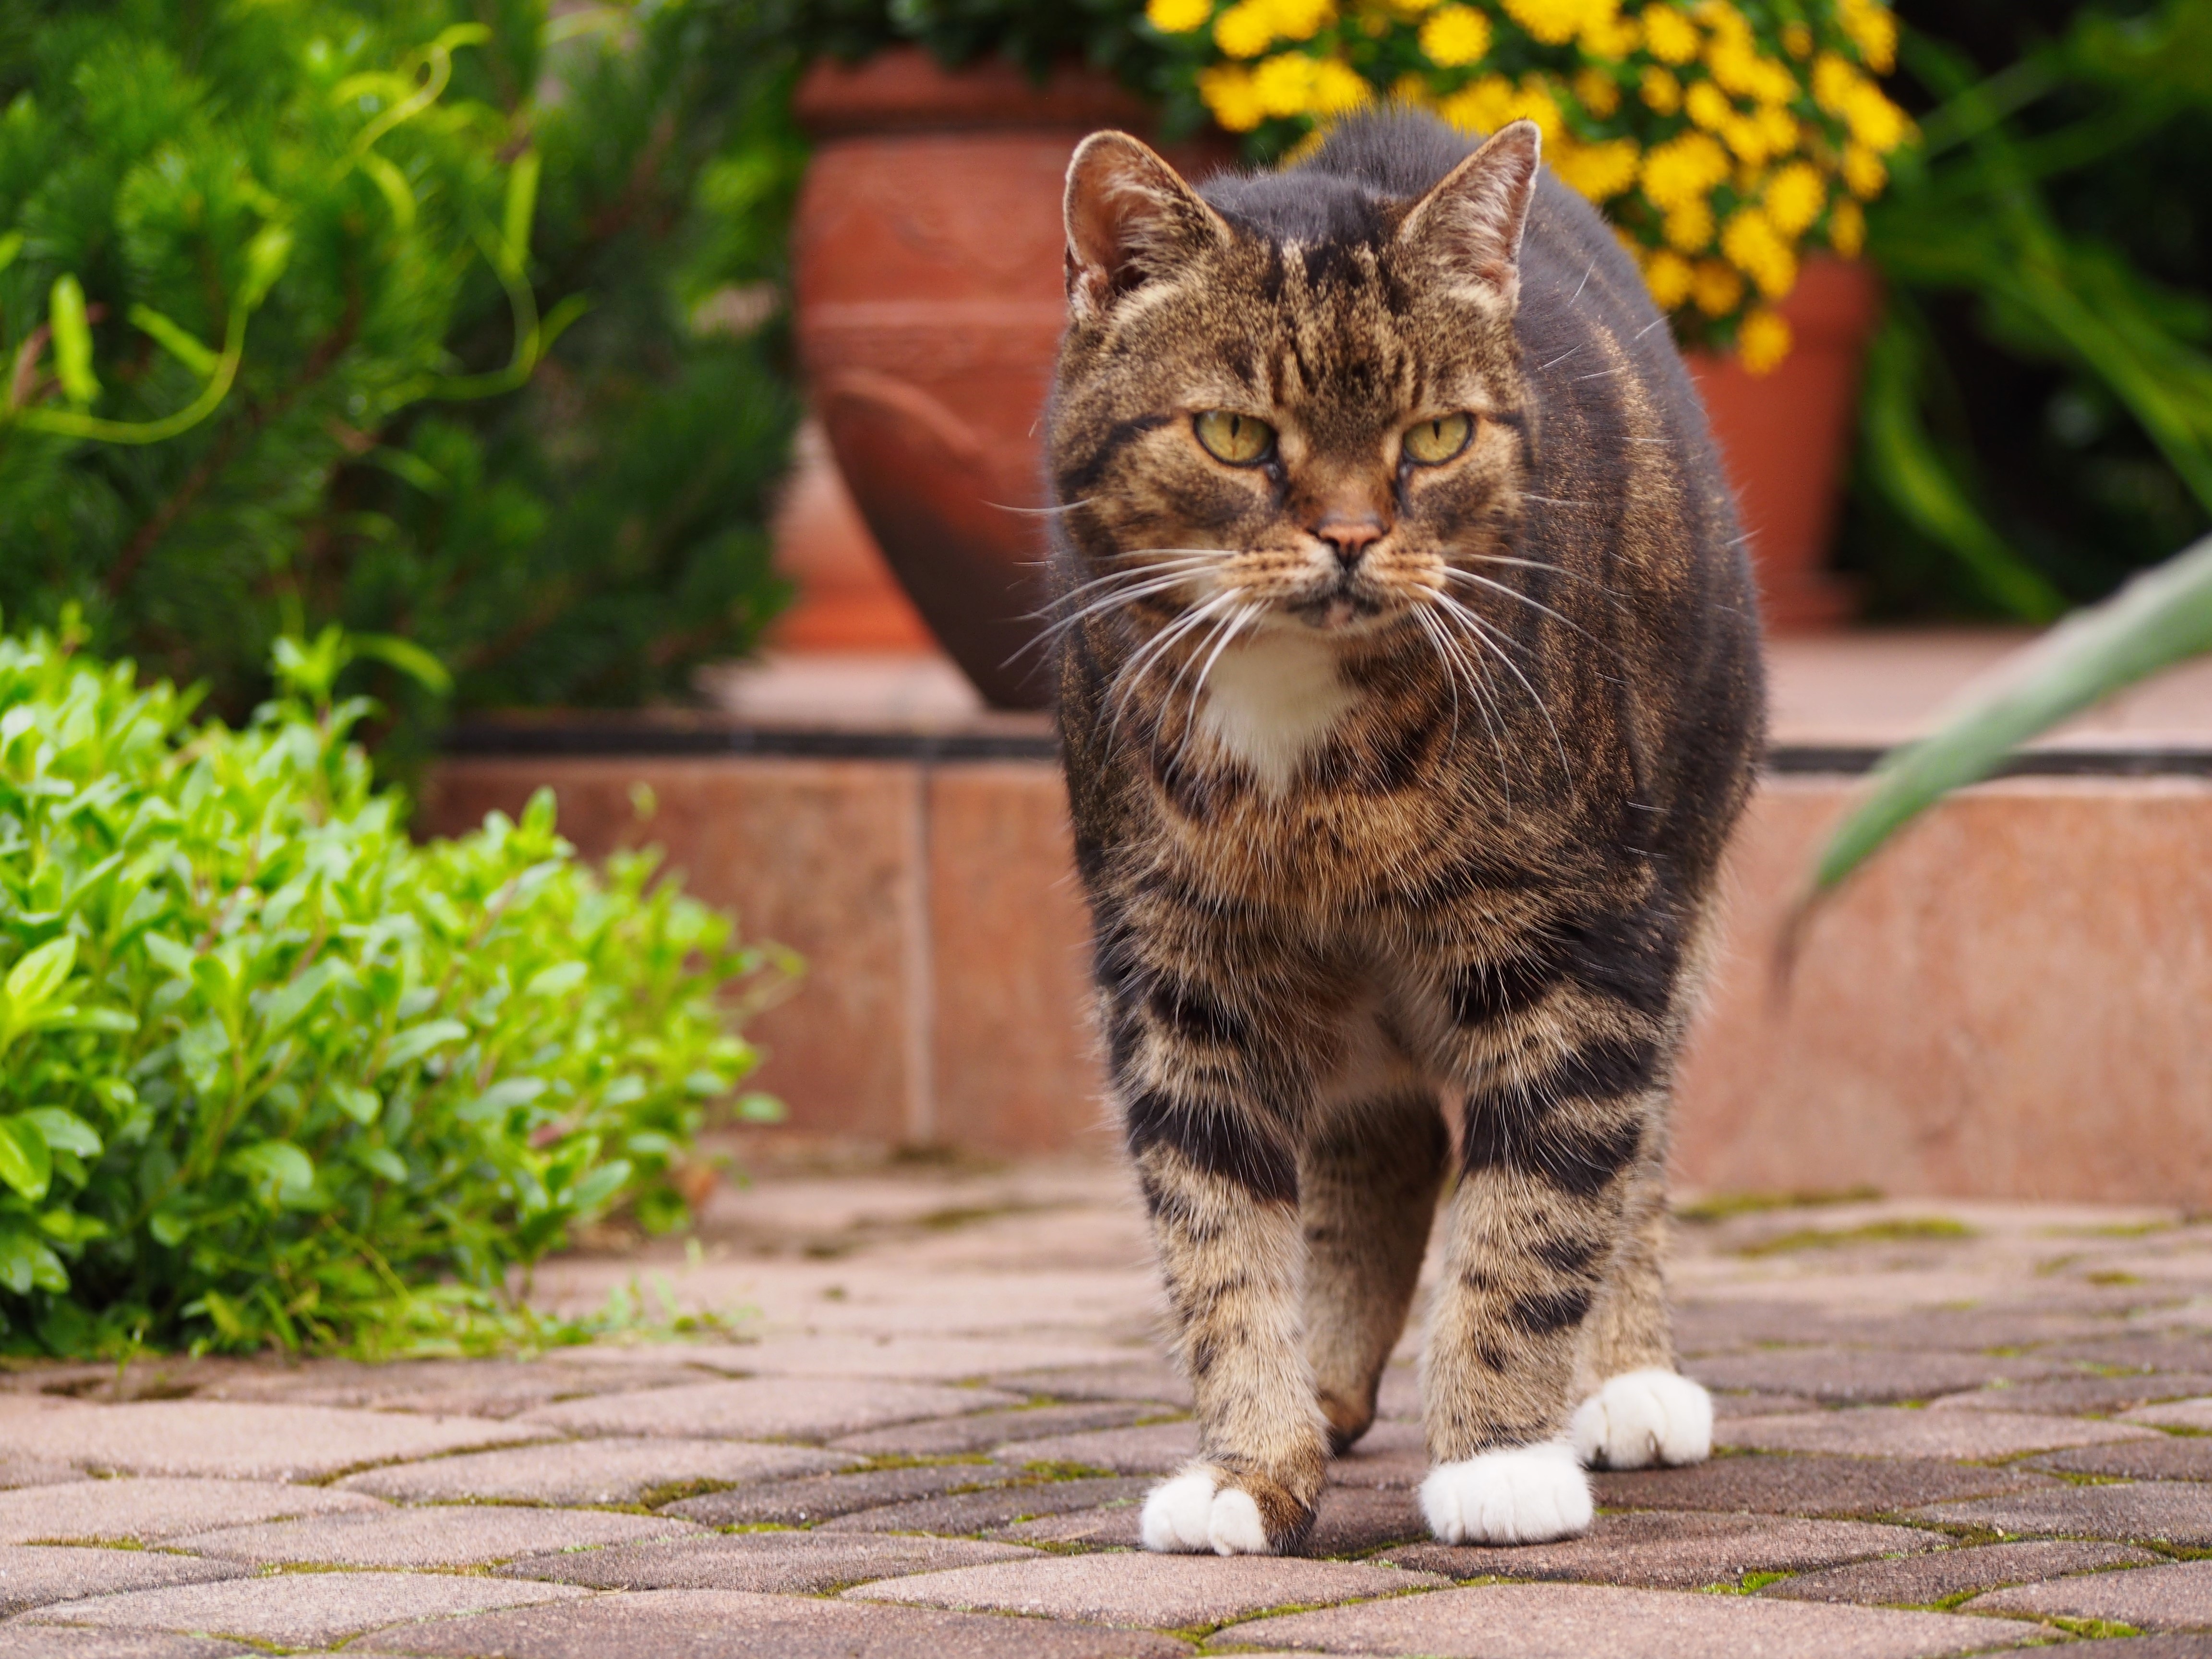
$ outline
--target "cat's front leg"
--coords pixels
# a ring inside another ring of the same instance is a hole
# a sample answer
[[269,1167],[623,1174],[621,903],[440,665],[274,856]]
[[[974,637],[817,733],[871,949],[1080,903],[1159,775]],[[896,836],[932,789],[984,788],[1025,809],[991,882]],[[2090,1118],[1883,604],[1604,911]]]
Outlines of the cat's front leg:
[[1151,1550],[1279,1554],[1299,1549],[1310,1528],[1325,1468],[1325,1430],[1301,1340],[1301,1239],[1294,1157],[1265,1126],[1232,1108],[1146,1092],[1127,1103],[1130,1143],[1151,1218],[1176,1350],[1191,1381],[1201,1444],[1198,1460],[1149,1494],[1140,1521],[1144,1544]]
[[1587,1480],[1569,1432],[1579,1343],[1620,1237],[1631,1183],[1647,1138],[1657,1133],[1659,1045],[1614,1034],[1571,1035],[1554,1027],[1468,1095],[1461,1182],[1449,1212],[1443,1268],[1432,1308],[1425,1381],[1428,1442],[1434,1466],[1420,1492],[1434,1535],[1447,1542],[1525,1543],[1571,1536],[1586,1529],[1594,1514]]

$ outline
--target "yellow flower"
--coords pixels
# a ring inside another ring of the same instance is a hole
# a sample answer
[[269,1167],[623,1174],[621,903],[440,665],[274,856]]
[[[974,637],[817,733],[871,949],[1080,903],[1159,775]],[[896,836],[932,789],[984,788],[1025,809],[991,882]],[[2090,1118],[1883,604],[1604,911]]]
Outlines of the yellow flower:
[[1698,81],[1688,88],[1684,99],[1684,107],[1692,122],[1710,131],[1719,131],[1735,112],[1724,94],[1710,81]]
[[1706,260],[1698,263],[1693,275],[1692,296],[1698,309],[1709,317],[1721,317],[1738,308],[1744,296],[1743,279],[1732,266],[1722,260]]
[[1710,204],[1702,199],[1687,202],[1667,212],[1663,222],[1663,233],[1669,246],[1684,253],[1700,252],[1711,245],[1715,232],[1715,218]]
[[1798,147],[1799,135],[1798,124],[1787,107],[1778,104],[1768,104],[1760,108],[1755,118],[1770,157],[1787,155]]
[[1372,90],[1362,76],[1342,61],[1333,58],[1316,60],[1316,69],[1309,94],[1309,107],[1314,113],[1325,116],[1340,113],[1369,101]]
[[1640,16],[1646,46],[1652,55],[1668,64],[1679,64],[1690,62],[1698,55],[1700,41],[1697,28],[1676,5],[1663,1],[1645,6]]
[[1810,57],[1815,41],[1811,29],[1801,21],[1785,25],[1782,32],[1782,39],[1785,49],[1790,55],[1802,60]]
[[1686,131],[1651,149],[1645,155],[1639,177],[1644,195],[1664,213],[1693,200],[1701,201],[1730,173],[1728,154],[1716,140],[1703,132]]
[[1860,81],[1849,94],[1843,113],[1854,139],[1875,152],[1885,154],[1901,144],[1911,129],[1908,117],[1870,82]]
[[1200,28],[1212,14],[1212,0],[1147,0],[1146,15],[1148,21],[1157,28],[1166,33],[1184,33]]
[[1200,95],[1218,125],[1227,131],[1248,131],[1256,128],[1267,112],[1255,92],[1252,71],[1241,64],[1221,64],[1201,70],[1196,79]]
[[1466,4],[1447,4],[1431,15],[1421,27],[1419,38],[1421,52],[1432,64],[1443,68],[1455,68],[1475,64],[1487,55],[1491,46],[1492,31],[1488,18]]
[[1231,58],[1252,58],[1262,54],[1275,40],[1274,19],[1265,0],[1241,0],[1217,16],[1213,28],[1214,43]]
[[1828,240],[1836,252],[1846,258],[1856,258],[1863,247],[1865,234],[1865,214],[1856,201],[1848,198],[1837,202],[1829,216]]
[[1768,159],[1770,151],[1765,130],[1757,119],[1740,115],[1732,115],[1722,126],[1722,136],[1730,149],[1749,167],[1758,167]]
[[1617,9],[1617,0],[1501,0],[1508,15],[1535,40],[1547,45],[1562,45],[1571,40],[1586,27],[1601,22]]
[[1247,0],[1247,3],[1258,3],[1267,9],[1277,39],[1304,40],[1311,38],[1334,16],[1334,0]]
[[1623,138],[1585,145],[1566,139],[1553,149],[1546,158],[1554,172],[1566,185],[1594,203],[1602,203],[1626,191],[1636,183],[1639,159],[1638,144],[1633,139]]
[[1791,246],[1761,209],[1747,206],[1732,214],[1721,233],[1721,249],[1729,261],[1756,283],[1769,300],[1783,298],[1795,285],[1797,271],[1796,257]]
[[1410,72],[1401,76],[1391,87],[1389,95],[1392,100],[1413,107],[1428,107],[1433,105],[1434,100],[1427,82],[1419,75]]
[[1416,21],[1437,8],[1444,0],[1386,0],[1388,9],[1403,21]]
[[1844,115],[1854,89],[1861,83],[1863,77],[1849,62],[1834,52],[1822,52],[1815,60],[1811,80],[1814,100],[1820,108],[1835,116]]
[[1269,58],[1254,69],[1251,76],[1251,94],[1264,114],[1280,117],[1333,114],[1365,101],[1370,94],[1366,82],[1347,65],[1334,58],[1321,58],[1291,51]]
[[1898,38],[1897,26],[1892,13],[1874,0],[1841,0],[1838,7],[1838,21],[1845,35],[1856,45],[1864,63],[1877,72],[1886,74],[1893,67]]
[[1650,254],[1643,272],[1655,303],[1664,313],[1680,307],[1690,297],[1695,280],[1695,270],[1688,260],[1670,250],[1661,250]]
[[1887,181],[1887,168],[1879,155],[1863,145],[1852,143],[1845,145],[1841,167],[1842,176],[1848,188],[1863,200],[1869,200],[1881,194]]
[[1576,95],[1589,113],[1600,120],[1610,118],[1619,108],[1620,94],[1618,83],[1602,70],[1591,65],[1576,74],[1571,84]]
[[1540,77],[1533,76],[1521,84],[1507,108],[1505,120],[1528,118],[1537,125],[1547,149],[1559,143],[1567,134],[1562,111]]
[[1792,334],[1788,322],[1773,310],[1763,307],[1748,313],[1739,328],[1736,348],[1745,369],[1757,377],[1771,372],[1788,356],[1792,345]]
[[1654,65],[1644,69],[1639,78],[1639,94],[1646,106],[1661,116],[1671,116],[1680,107],[1682,94],[1680,82],[1670,70]]
[[1638,46],[1642,35],[1635,21],[1613,13],[1585,23],[1578,37],[1578,45],[1584,56],[1601,61],[1618,62],[1627,58]]
[[1808,162],[1796,161],[1778,169],[1767,182],[1763,195],[1763,208],[1778,231],[1790,239],[1801,236],[1814,222],[1826,204],[1826,192],[1820,171]]
[[1479,77],[1438,102],[1438,113],[1455,125],[1477,132],[1492,132],[1511,118],[1504,112],[1511,105],[1516,89],[1504,76],[1492,73]]

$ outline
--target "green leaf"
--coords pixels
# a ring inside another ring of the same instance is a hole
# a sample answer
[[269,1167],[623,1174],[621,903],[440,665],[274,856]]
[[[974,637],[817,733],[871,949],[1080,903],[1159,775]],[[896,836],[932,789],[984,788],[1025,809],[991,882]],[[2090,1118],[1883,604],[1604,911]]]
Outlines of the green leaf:
[[131,322],[191,370],[203,377],[211,376],[216,369],[219,356],[186,331],[161,313],[142,304],[133,304],[127,313]]
[[759,1092],[750,1092],[738,1099],[733,1112],[740,1121],[757,1123],[781,1123],[789,1115],[785,1103],[775,1097]]
[[0,1181],[33,1203],[44,1200],[51,1183],[52,1164],[50,1149],[37,1127],[17,1115],[0,1117]]
[[290,231],[280,226],[270,225],[259,231],[247,246],[245,276],[239,295],[239,305],[248,313],[257,307],[282,275],[289,259],[294,242]]
[[228,1165],[260,1186],[274,1189],[278,1195],[288,1198],[306,1194],[313,1189],[315,1178],[314,1165],[305,1152],[289,1142],[271,1139],[238,1149],[224,1160]]
[[589,971],[588,964],[579,960],[556,964],[543,969],[533,975],[525,988],[525,995],[535,998],[557,998],[566,995],[583,981]]
[[1902,826],[1947,793],[1989,775],[2018,746],[2113,693],[2182,661],[2212,652],[2212,537],[2205,538],[2165,564],[2137,577],[2105,603],[2078,612],[1999,670],[1999,676],[1932,735],[1891,753],[1876,769],[1863,799],[1832,837],[1812,876],[1814,895],[1832,890]]
[[404,1183],[410,1178],[407,1166],[395,1153],[386,1147],[357,1148],[353,1155],[358,1163],[383,1178],[396,1183]]
[[59,1259],[50,1248],[32,1233],[16,1227],[0,1231],[0,1285],[19,1295],[28,1295],[34,1288],[57,1294],[67,1292],[70,1284],[68,1274]]
[[150,933],[143,937],[147,953],[160,965],[174,975],[190,978],[196,954],[187,947],[162,934]]
[[386,1052],[381,1071],[386,1075],[416,1062],[437,1048],[466,1038],[469,1029],[459,1021],[447,1018],[427,1022],[410,1028],[400,1033]]
[[19,1019],[39,1010],[57,994],[67,979],[76,959],[76,940],[73,935],[64,934],[29,951],[12,966],[0,988],[4,993],[10,1014]]
[[193,1225],[191,1218],[178,1212],[168,1210],[156,1211],[149,1219],[149,1231],[159,1243],[173,1249],[191,1236]]
[[502,238],[509,261],[519,270],[527,259],[542,163],[540,154],[535,148],[525,150],[514,159],[508,175],[503,206]]
[[383,1101],[375,1091],[349,1081],[336,1079],[325,1085],[334,1102],[347,1116],[363,1127],[373,1124],[383,1109]]
[[21,231],[14,231],[0,235],[0,270],[3,270],[12,264],[21,251],[25,240],[25,234]]
[[99,1135],[84,1120],[65,1109],[46,1107],[30,1109],[18,1115],[20,1119],[34,1126],[48,1147],[87,1158],[99,1157],[104,1147]]
[[392,635],[354,633],[349,636],[355,655],[380,660],[404,674],[435,696],[450,696],[454,688],[451,673],[434,654],[411,641]]
[[76,276],[66,274],[56,279],[51,292],[48,321],[55,355],[56,373],[66,395],[79,406],[91,404],[101,389],[92,368],[93,345],[83,291]]

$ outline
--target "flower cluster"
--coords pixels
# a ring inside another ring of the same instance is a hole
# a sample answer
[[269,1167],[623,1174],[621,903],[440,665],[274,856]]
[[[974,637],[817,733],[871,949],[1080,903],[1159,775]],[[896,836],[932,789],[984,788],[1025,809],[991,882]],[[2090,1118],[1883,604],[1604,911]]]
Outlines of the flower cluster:
[[1821,246],[1855,257],[1865,236],[1863,208],[1887,183],[1887,156],[1911,137],[1911,121],[1876,83],[1894,64],[1898,27],[1885,0],[1147,0],[1146,20],[1175,52],[1185,86],[1223,129],[1245,134],[1261,155],[1297,146],[1341,112],[1380,98],[1425,107],[1474,132],[1525,117],[1542,129],[1547,162],[1560,179],[1602,208],[1685,340],[1735,348],[1754,373],[1771,369],[1790,349],[1790,326],[1775,307],[1796,285],[1802,252]]

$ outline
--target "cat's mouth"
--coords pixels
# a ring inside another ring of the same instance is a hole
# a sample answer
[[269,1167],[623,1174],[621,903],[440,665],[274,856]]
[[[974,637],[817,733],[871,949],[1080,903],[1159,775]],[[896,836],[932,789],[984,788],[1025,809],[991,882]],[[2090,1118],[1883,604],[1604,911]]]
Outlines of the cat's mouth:
[[1328,585],[1287,602],[1283,608],[1307,626],[1323,632],[1351,629],[1381,617],[1388,607],[1383,600],[1358,583],[1354,574],[1347,571]]

